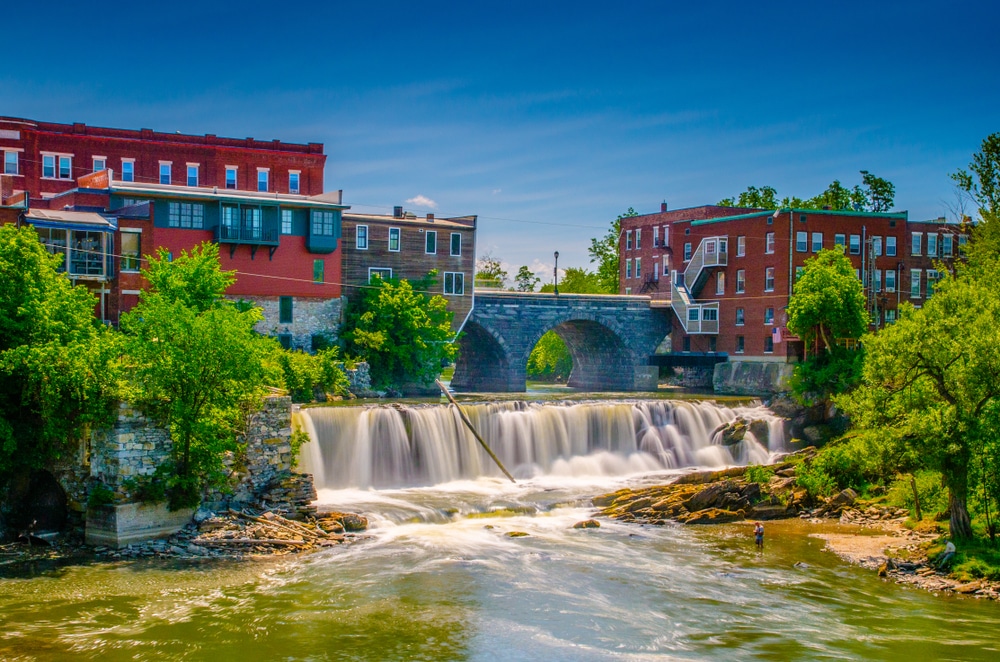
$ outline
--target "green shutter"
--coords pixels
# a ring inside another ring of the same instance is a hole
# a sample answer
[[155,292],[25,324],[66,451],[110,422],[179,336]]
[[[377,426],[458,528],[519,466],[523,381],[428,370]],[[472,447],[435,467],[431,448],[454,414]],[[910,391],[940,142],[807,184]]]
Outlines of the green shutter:
[[324,283],[324,268],[325,264],[323,259],[314,259],[313,279],[314,283]]

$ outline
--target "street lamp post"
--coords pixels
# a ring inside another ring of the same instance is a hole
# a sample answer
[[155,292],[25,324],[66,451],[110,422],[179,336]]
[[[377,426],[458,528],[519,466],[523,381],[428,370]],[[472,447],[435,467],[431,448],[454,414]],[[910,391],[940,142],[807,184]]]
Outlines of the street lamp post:
[[554,255],[555,260],[554,273],[554,294],[557,295],[559,294],[558,287],[558,262],[559,252],[555,250]]

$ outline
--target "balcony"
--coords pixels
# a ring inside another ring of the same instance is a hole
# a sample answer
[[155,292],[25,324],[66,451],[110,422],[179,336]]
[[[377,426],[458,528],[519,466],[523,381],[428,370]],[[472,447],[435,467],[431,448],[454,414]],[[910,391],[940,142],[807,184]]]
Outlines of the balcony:
[[698,302],[696,297],[713,268],[726,266],[728,262],[728,236],[704,237],[688,262],[687,266],[676,282],[671,281],[671,305],[686,332],[690,334],[719,334],[718,316],[719,312],[719,302]]
[[279,245],[280,239],[280,231],[276,224],[265,223],[253,225],[227,225],[221,224],[216,227],[215,239],[218,244],[228,244],[230,248],[230,257],[234,255],[237,245],[251,245],[251,256],[253,260],[258,246],[269,246],[269,260]]

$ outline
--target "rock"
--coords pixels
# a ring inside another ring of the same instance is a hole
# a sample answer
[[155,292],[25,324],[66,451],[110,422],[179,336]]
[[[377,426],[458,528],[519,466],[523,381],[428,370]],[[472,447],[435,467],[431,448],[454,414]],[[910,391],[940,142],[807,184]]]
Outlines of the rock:
[[749,429],[748,423],[742,418],[737,418],[729,424],[721,428],[721,443],[726,446],[731,446],[744,440],[746,434]]
[[767,421],[756,419],[749,422],[749,430],[755,439],[766,448],[770,448],[770,427]]
[[732,511],[715,508],[709,508],[678,517],[678,521],[688,525],[699,524],[716,524],[745,520],[745,513],[742,511]]
[[732,467],[732,468],[716,471],[707,471],[693,472],[682,475],[673,482],[673,485],[694,484],[702,484],[716,482],[728,478],[743,476],[747,467]]
[[802,432],[803,437],[811,444],[816,444],[822,442],[826,437],[828,433],[822,427],[814,425],[811,425],[803,427]]
[[192,518],[195,523],[200,524],[204,521],[209,519],[215,517],[215,513],[207,509],[203,508],[199,508],[194,514]]
[[878,568],[877,573],[879,577],[888,577],[888,564],[884,561]]
[[598,528],[601,526],[599,521],[595,519],[589,519],[582,521],[578,522],[573,525],[573,529],[579,529]]
[[955,586],[953,590],[957,593],[964,594],[973,594],[979,592],[982,587],[982,582],[978,580],[972,582]]
[[526,537],[530,535],[526,532],[518,531],[511,531],[505,534],[507,537],[514,538]]
[[351,513],[332,512],[323,514],[322,520],[327,521],[331,520],[337,522],[342,526],[344,530],[350,532],[363,531],[367,529],[369,524],[367,518],[359,514]]
[[597,496],[592,498],[592,504],[596,507],[603,508],[611,505],[620,498],[625,497],[629,495],[634,494],[633,490],[627,488],[611,493]]
[[859,495],[852,488],[847,488],[831,498],[829,504],[832,506],[848,506],[853,505]]

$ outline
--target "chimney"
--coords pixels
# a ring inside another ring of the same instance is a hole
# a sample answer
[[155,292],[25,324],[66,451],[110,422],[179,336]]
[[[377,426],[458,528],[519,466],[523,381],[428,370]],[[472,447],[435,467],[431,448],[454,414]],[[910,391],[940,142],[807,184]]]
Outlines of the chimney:
[[403,216],[403,207],[401,206],[394,206],[393,211],[393,217],[396,218],[402,218]]
[[662,201],[664,202],[661,202],[660,212],[663,213],[667,212],[668,208],[666,201]]
[[426,218],[427,222],[434,222],[435,217],[433,213],[427,213]]

